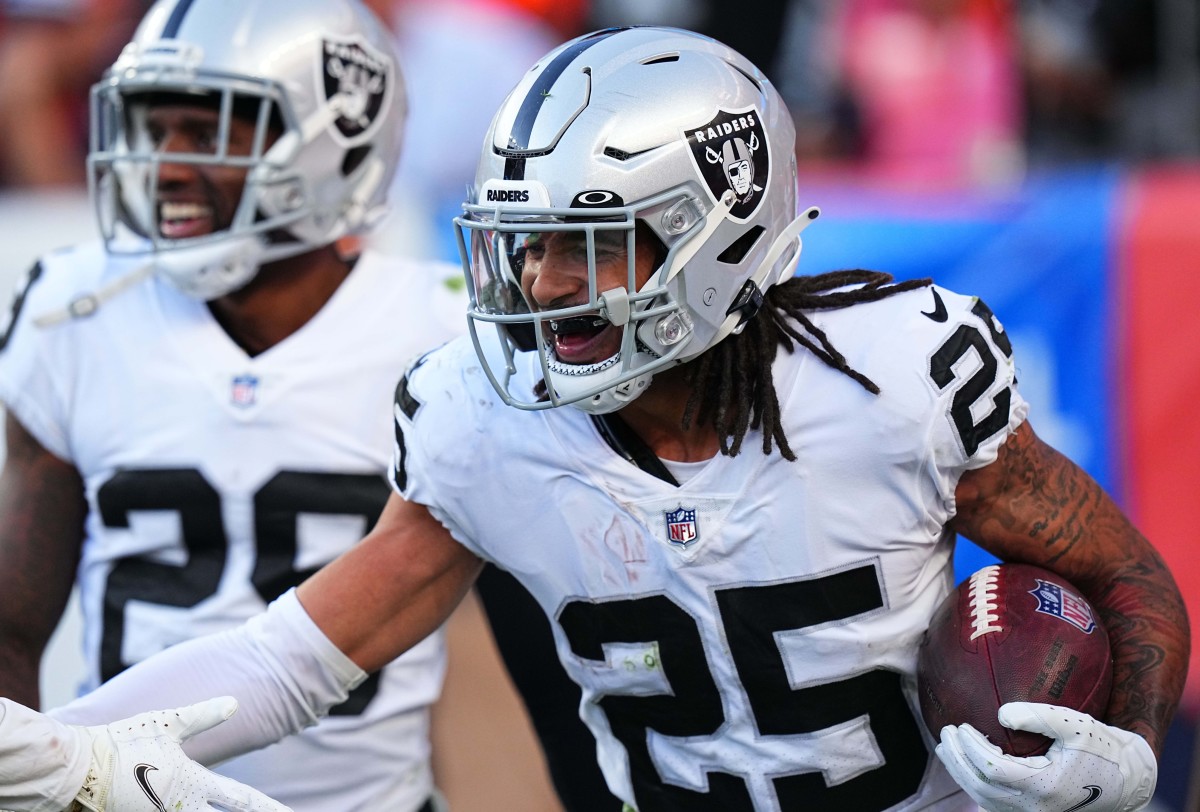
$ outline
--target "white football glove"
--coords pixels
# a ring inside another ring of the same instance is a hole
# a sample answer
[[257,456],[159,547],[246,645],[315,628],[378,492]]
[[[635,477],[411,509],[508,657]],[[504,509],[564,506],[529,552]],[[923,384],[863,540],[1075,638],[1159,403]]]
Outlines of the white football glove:
[[191,736],[209,729],[231,717],[238,707],[233,697],[220,697],[177,709],[144,713],[106,725],[73,728],[90,738],[92,759],[85,782],[68,811],[122,812],[126,810],[170,812],[291,812],[288,808],[243,784],[211,772],[184,754],[180,744]]
[[1055,740],[1045,755],[1020,758],[1006,754],[970,725],[944,726],[936,753],[957,783],[984,809],[990,812],[1133,812],[1141,809],[1150,801],[1157,783],[1157,762],[1148,742],[1139,735],[1103,723],[1086,714],[1063,707],[1041,703],[1015,702],[1000,706],[997,719],[1007,728],[1042,734]]

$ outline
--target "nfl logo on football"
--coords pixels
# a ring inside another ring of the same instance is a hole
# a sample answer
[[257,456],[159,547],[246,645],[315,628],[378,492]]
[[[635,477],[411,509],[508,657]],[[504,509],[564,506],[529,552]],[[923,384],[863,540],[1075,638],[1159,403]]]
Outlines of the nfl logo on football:
[[1055,616],[1072,624],[1087,634],[1091,634],[1097,624],[1087,604],[1077,596],[1055,584],[1037,579],[1038,587],[1030,592],[1038,599],[1037,612]]
[[668,539],[671,543],[686,547],[698,538],[698,524],[696,518],[696,509],[680,507],[673,511],[664,512],[666,522]]

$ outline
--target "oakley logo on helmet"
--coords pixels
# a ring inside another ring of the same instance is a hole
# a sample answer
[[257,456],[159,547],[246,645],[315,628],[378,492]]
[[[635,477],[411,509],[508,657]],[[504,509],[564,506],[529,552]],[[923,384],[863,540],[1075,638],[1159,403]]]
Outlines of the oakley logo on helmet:
[[323,42],[322,81],[325,97],[341,114],[335,119],[336,133],[350,145],[363,141],[373,129],[373,125],[380,120],[385,104],[390,103],[392,62],[359,37],[343,39],[326,38]]
[[577,194],[570,204],[570,208],[599,208],[620,207],[625,205],[623,199],[615,193],[607,190],[589,190]]
[[737,198],[730,212],[730,217],[743,222],[751,217],[764,199],[763,191],[769,178],[770,159],[766,136],[757,111],[751,108],[735,112],[720,110],[714,118],[703,126],[689,129],[686,135],[694,162],[715,200],[719,200],[726,190],[732,190]]

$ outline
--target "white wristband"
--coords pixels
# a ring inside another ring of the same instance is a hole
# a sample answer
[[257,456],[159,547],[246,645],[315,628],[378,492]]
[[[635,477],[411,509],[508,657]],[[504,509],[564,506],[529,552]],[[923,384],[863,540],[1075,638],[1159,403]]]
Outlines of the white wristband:
[[91,756],[89,744],[74,730],[44,715],[8,699],[0,699],[0,809],[22,812],[59,812],[70,804],[84,782]]

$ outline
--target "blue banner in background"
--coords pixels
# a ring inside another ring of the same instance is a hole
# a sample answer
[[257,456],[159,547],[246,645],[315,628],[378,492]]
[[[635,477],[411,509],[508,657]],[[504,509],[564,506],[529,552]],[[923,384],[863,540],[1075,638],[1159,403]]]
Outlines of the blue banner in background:
[[[999,318],[1013,342],[1020,390],[1030,403],[1030,423],[1044,440],[1076,461],[1116,497],[1114,476],[1117,448],[1111,371],[1114,354],[1114,214],[1121,183],[1116,170],[1087,170],[1033,178],[1018,188],[945,194],[896,192],[855,186],[842,179],[831,185],[801,180],[800,206],[818,205],[823,216],[805,231],[803,253],[798,272],[809,274],[845,268],[884,270],[902,279],[930,276],[941,286],[982,298]],[[959,580],[996,559],[960,539],[955,568]]]

